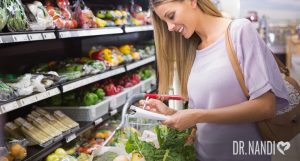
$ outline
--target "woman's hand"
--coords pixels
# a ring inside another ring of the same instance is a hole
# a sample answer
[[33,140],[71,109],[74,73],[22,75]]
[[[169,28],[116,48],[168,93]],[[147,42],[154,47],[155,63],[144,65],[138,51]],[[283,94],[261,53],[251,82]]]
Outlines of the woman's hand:
[[139,102],[141,106],[144,106],[145,102],[146,104],[146,105],[145,109],[151,111],[162,114],[167,115],[171,115],[175,113],[177,111],[165,105],[162,101],[154,99],[149,99],[147,102],[144,100],[140,100]]
[[174,128],[180,131],[182,131],[189,128],[194,126],[198,123],[202,122],[201,119],[205,115],[204,110],[196,109],[188,109],[186,110],[180,110],[176,112],[176,113],[172,115],[166,120],[161,123],[172,128]]

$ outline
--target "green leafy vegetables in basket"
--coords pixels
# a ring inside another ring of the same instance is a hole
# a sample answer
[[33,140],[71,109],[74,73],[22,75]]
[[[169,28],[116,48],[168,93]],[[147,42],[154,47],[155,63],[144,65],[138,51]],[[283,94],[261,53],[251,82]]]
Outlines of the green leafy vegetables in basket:
[[196,160],[195,150],[193,145],[185,145],[185,142],[187,138],[191,133],[192,129],[183,130],[185,131],[180,132],[174,129],[172,129],[162,125],[157,125],[155,128],[155,132],[156,132],[159,144],[159,148],[156,148],[153,143],[139,140],[137,133],[132,133],[129,138],[127,142],[125,147],[127,153],[131,153],[136,151],[142,154],[144,157],[146,161],[192,161]]

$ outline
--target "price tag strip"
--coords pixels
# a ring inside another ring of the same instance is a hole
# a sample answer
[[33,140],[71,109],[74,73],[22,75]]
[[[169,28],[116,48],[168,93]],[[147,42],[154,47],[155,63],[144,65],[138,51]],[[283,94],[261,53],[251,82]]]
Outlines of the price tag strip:
[[113,116],[118,113],[118,110],[116,109],[110,112],[111,117],[112,116]]
[[152,62],[156,61],[155,60],[155,56],[151,56],[151,57],[144,59],[140,61],[136,62],[132,64],[127,65],[127,70],[131,70],[146,64]]
[[95,126],[99,125],[102,121],[103,123],[103,118],[100,118],[95,121],[94,122]]
[[22,42],[29,41],[27,34],[21,34],[19,35],[12,35],[14,43],[15,42]]
[[1,112],[0,110],[1,114],[3,114],[7,112],[12,111],[19,108],[19,106],[17,102],[15,101],[2,105],[1,106]]
[[70,31],[63,31],[65,32],[60,32],[59,34],[60,38],[68,38],[72,37],[72,35]]
[[2,44],[3,43],[2,38],[1,36],[0,38],[0,44]]
[[43,40],[43,37],[41,33],[38,33],[34,34],[28,34],[28,37],[30,41],[34,41]]
[[68,143],[75,139],[77,137],[76,134],[72,134],[66,137],[66,143]]
[[130,33],[128,32],[132,32],[147,31],[152,31],[153,30],[153,26],[149,25],[145,26],[139,26],[129,27],[125,27],[125,32]]
[[42,35],[45,41],[46,40],[56,39],[56,37],[54,33],[42,33]]
[[107,71],[107,72],[96,75],[82,80],[68,84],[63,86],[63,92],[66,92],[83,86],[91,83],[96,82],[103,79],[119,74],[125,72],[125,68],[121,67],[123,68],[119,68],[111,71]]

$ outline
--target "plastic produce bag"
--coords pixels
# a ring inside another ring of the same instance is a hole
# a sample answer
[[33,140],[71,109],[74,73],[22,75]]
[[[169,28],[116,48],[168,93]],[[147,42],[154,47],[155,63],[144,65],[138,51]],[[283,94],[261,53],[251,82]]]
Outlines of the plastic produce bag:
[[96,19],[93,13],[85,4],[83,0],[77,0],[74,6],[75,8],[75,16],[80,26],[84,29],[92,28],[96,28],[98,25],[96,23]]
[[45,8],[42,3],[38,1],[34,1],[33,3],[27,4],[25,8],[26,14],[28,17],[30,21],[29,24],[30,30],[41,30],[50,29],[54,29],[55,26],[54,25],[52,17],[50,17],[50,16]]
[[22,4],[20,0],[4,0],[6,1],[7,9],[9,13],[9,16],[7,24],[8,29],[12,32],[23,31],[29,30],[28,29],[28,19],[26,15]]
[[6,0],[1,0],[0,3],[0,31],[4,28],[7,22],[8,18],[8,13],[6,7]]
[[11,88],[7,85],[1,81],[0,82],[0,101],[6,101],[15,97],[16,97],[12,88]]

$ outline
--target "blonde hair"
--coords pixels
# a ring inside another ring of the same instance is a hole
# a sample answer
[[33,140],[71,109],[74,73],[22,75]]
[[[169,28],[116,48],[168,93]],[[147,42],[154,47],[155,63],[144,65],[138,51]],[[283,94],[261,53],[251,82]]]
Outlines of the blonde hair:
[[[167,94],[173,82],[175,66],[178,73],[179,81],[181,86],[180,93],[183,97],[188,98],[187,85],[188,80],[190,73],[196,54],[196,50],[198,46],[201,41],[199,36],[195,33],[187,40],[178,33],[169,31],[166,22],[162,21],[157,14],[153,12],[153,8],[165,3],[174,2],[182,2],[185,0],[151,0],[150,4],[152,9],[152,19],[154,30],[154,37],[156,48],[157,61],[159,77],[159,83],[158,92],[162,94]],[[197,0],[197,6],[201,9],[203,13],[213,16],[218,17],[222,17],[221,13],[217,9],[211,1],[212,0]]]

